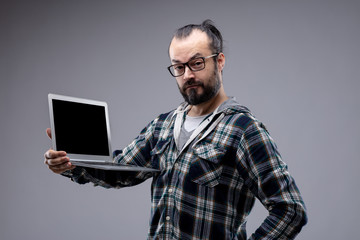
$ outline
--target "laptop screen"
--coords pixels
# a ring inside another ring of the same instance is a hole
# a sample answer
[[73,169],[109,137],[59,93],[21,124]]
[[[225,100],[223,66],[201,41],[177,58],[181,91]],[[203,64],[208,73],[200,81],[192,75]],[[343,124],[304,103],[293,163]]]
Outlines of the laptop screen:
[[75,102],[55,99],[52,99],[54,124],[56,145],[57,145],[57,150],[62,150],[72,154],[97,155],[110,155],[109,151],[107,127],[105,107],[101,106]]

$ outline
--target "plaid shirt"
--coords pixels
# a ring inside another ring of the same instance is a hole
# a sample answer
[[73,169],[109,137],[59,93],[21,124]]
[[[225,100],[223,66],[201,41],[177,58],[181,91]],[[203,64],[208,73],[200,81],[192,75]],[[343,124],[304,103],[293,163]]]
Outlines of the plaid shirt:
[[114,151],[115,160],[121,163],[160,169],[160,173],[138,172],[118,172],[79,168],[74,169],[71,175],[72,179],[80,184],[90,182],[108,188],[119,188],[139,184],[152,176],[152,185],[151,192],[152,206],[150,226],[148,239],[188,239],[197,240],[212,239],[216,240],[227,239],[246,240],[246,219],[254,204],[255,197],[259,199],[268,211],[269,215],[258,229],[251,235],[249,239],[293,239],[307,221],[305,207],[298,189],[288,171],[286,164],[282,161],[275,144],[263,124],[253,117],[248,109],[237,104],[234,100],[230,99],[219,107],[214,113],[202,122],[182,149],[178,149],[177,144],[181,127],[187,111],[187,104],[182,104],[177,110],[161,115],[149,124],[132,143],[122,151]]

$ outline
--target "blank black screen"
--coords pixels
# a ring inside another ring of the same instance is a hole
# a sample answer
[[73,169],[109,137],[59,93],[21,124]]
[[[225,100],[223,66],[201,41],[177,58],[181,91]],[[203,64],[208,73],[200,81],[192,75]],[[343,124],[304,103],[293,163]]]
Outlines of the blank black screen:
[[68,153],[92,155],[109,155],[109,151],[105,112],[105,107],[80,103],[78,103],[60,100],[53,100],[53,110],[57,150],[62,150]]

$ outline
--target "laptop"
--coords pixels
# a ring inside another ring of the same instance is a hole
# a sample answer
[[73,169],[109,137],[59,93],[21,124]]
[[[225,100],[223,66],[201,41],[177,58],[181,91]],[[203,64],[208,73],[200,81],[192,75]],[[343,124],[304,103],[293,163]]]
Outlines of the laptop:
[[54,150],[60,151],[66,151],[71,163],[76,166],[86,167],[106,170],[129,171],[144,171],[155,172],[160,170],[150,168],[128,165],[124,165],[113,162],[112,156],[109,119],[108,110],[108,106],[106,102],[53,94],[48,95],[52,140],[52,146]]

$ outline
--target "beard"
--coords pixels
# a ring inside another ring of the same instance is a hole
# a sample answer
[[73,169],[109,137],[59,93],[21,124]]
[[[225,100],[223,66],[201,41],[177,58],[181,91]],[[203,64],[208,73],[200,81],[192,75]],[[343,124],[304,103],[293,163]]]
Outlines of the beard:
[[[178,85],[180,92],[183,97],[185,101],[191,105],[197,105],[206,102],[216,96],[221,86],[220,77],[215,68],[213,75],[210,78],[207,85],[206,86],[201,82],[194,79],[191,79],[186,82],[182,88]],[[196,89],[191,89],[187,90],[187,88],[192,86],[196,86],[199,87],[203,89],[203,93],[199,94],[197,93]]]

